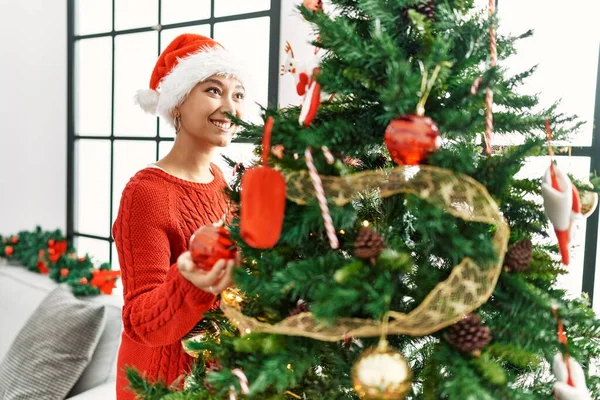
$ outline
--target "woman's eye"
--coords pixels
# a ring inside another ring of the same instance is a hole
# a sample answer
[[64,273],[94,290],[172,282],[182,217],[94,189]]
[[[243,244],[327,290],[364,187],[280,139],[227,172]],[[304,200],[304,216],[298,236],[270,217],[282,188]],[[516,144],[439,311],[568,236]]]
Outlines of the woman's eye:
[[218,95],[222,94],[221,93],[221,91],[217,88],[210,88],[206,90],[208,91],[206,92],[212,93]]
[[235,95],[236,99],[243,100],[245,98],[245,94],[241,92],[239,93],[238,93]]

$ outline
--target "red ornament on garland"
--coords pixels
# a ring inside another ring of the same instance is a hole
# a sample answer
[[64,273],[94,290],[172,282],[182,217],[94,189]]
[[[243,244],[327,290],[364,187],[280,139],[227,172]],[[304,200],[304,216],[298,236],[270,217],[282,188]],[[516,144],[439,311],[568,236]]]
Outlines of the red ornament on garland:
[[51,261],[55,263],[59,260],[62,255],[66,254],[68,245],[66,240],[54,241],[56,240],[48,240],[48,255]]
[[237,250],[235,243],[231,238],[228,229],[222,226],[207,225],[198,229],[192,236],[190,240],[190,249],[193,260],[199,268],[206,270],[210,270],[219,259],[225,259],[227,260],[236,258]]
[[4,252],[7,257],[11,257],[14,253],[14,249],[13,247],[9,245],[10,246],[5,246],[4,251]]
[[69,275],[69,269],[67,268],[61,268],[60,271],[60,275],[61,277],[65,277]]
[[420,163],[430,154],[439,148],[441,144],[441,138],[438,128],[430,117],[416,115],[406,115],[392,120],[386,129],[384,141],[392,158],[398,165],[416,165]]
[[37,263],[37,267],[40,273],[43,274],[47,274],[49,273],[49,269],[47,264],[45,261],[39,260]]
[[88,279],[86,277],[82,277],[81,279],[80,277],[79,284],[83,286],[83,285],[87,285],[88,283]]
[[99,288],[100,292],[108,295],[112,294],[112,290],[116,287],[116,280],[120,275],[120,271],[105,270],[101,270],[95,269],[92,273],[92,278],[90,284],[93,287]]
[[19,240],[19,238],[15,236],[14,235],[11,239],[11,243],[13,244],[17,244]]

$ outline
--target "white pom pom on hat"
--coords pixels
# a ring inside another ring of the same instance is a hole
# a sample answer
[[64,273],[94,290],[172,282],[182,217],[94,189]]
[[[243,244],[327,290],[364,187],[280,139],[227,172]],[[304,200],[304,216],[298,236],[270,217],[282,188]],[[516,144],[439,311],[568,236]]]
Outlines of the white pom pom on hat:
[[138,90],[134,98],[135,102],[146,112],[155,115],[158,102],[159,98],[159,92],[155,90],[151,89],[142,89]]

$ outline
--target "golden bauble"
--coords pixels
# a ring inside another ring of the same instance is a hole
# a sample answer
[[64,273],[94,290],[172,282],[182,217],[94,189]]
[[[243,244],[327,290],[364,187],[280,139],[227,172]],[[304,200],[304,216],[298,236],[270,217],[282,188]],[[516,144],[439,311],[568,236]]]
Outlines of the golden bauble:
[[378,346],[368,349],[358,358],[353,367],[352,372],[352,377],[354,389],[360,398],[366,400],[399,400],[404,399],[411,389],[411,384],[412,372],[406,359],[397,351],[387,345],[387,342],[383,341]]
[[184,350],[187,354],[194,358],[198,358],[201,356],[205,359],[210,356],[210,352],[207,350],[195,350],[189,348],[188,344],[192,342],[202,343],[212,339],[219,342],[220,329],[216,322],[212,321],[208,324],[204,321],[201,321],[194,329],[183,338],[181,342]]
[[589,191],[580,191],[581,210],[581,214],[586,218],[590,216],[594,212],[597,207],[598,203],[598,193]]
[[227,305],[235,308],[239,310],[241,309],[241,306],[245,299],[244,293],[240,289],[233,287],[231,287],[224,290],[221,294],[221,300]]

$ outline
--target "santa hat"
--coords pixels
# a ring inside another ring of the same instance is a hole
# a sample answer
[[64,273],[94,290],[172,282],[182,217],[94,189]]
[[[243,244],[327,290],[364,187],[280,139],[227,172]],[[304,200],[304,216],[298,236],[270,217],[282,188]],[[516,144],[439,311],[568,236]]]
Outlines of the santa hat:
[[159,57],[152,73],[149,89],[139,90],[135,96],[135,101],[145,111],[151,114],[161,116],[173,125],[172,111],[183,102],[192,89],[199,83],[216,74],[235,78],[242,81],[242,75],[237,63],[232,58],[231,54],[227,51],[217,42],[210,38],[195,34],[182,34],[174,39]]

